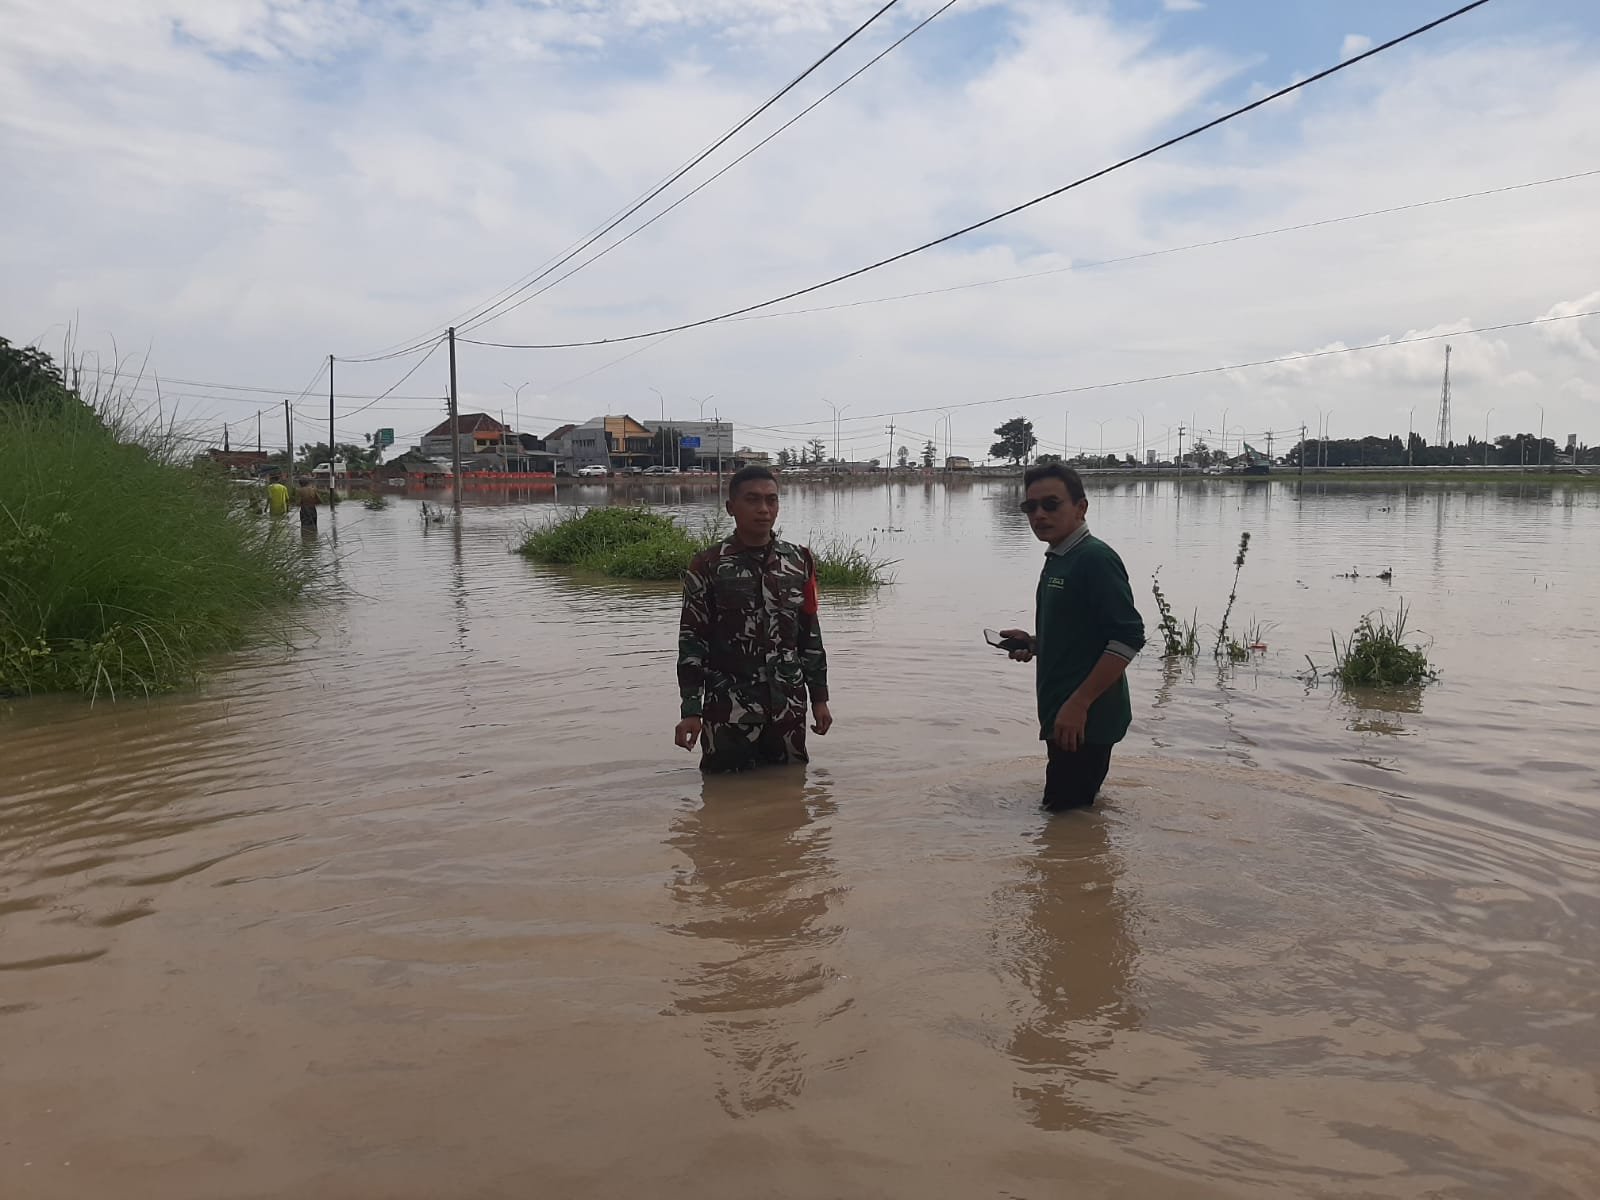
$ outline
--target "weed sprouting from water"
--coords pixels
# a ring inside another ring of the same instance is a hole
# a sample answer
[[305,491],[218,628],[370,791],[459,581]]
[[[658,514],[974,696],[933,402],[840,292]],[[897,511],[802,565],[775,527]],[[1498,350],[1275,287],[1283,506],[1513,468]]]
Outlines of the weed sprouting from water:
[[1169,602],[1159,586],[1159,566],[1152,576],[1152,589],[1160,615],[1159,627],[1164,641],[1164,658],[1182,657],[1194,658],[1197,653],[1197,634],[1195,621],[1180,622],[1175,616]]
[[[1198,614],[1187,622],[1176,618],[1170,603],[1159,583],[1159,567],[1152,577],[1152,590],[1160,616],[1158,624],[1164,642],[1164,658],[1195,658],[1198,654]],[[1247,552],[1251,535],[1246,532],[1241,535],[1239,548],[1233,563],[1235,570],[1232,587],[1217,633],[1213,651],[1213,658],[1235,662],[1249,658],[1250,648],[1260,640],[1253,631],[1243,643],[1229,635],[1229,623],[1237,595],[1238,583]],[[1258,623],[1252,630],[1260,628]]]
[[1232,610],[1237,598],[1237,585],[1248,550],[1251,534],[1247,531],[1242,534],[1237,554],[1234,561],[1235,571],[1232,587],[1222,618],[1212,656],[1218,659],[1228,656],[1232,661],[1238,661],[1249,656],[1247,651],[1235,656],[1233,652],[1237,644],[1228,638],[1228,628]]
[[1335,664],[1331,673],[1334,679],[1344,687],[1402,688],[1422,686],[1436,679],[1438,673],[1431,665],[1422,646],[1406,644],[1408,611],[1402,600],[1393,619],[1380,612],[1363,615],[1352,635],[1341,644],[1336,635],[1331,636]]

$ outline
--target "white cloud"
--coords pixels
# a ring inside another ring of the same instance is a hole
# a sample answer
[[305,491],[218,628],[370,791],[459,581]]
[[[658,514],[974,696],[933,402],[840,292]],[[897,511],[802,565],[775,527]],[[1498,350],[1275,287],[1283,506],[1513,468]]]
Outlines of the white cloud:
[[1347,59],[1364,52],[1373,46],[1373,40],[1370,36],[1362,34],[1347,34],[1341,43],[1340,54],[1340,59]]
[[1595,335],[1600,326],[1600,321],[1575,319],[1580,314],[1600,311],[1600,289],[1574,300],[1555,303],[1541,317],[1553,323],[1540,326],[1540,332],[1550,346],[1589,362],[1600,362],[1600,342]]
[[[30,283],[0,290],[0,334],[21,341],[81,312],[84,338],[152,346],[163,376],[294,386],[329,352],[388,346],[467,310],[549,258],[691,155],[860,14],[853,0],[562,0],[528,8],[509,0],[384,7],[356,0],[3,0],[18,16],[0,45],[0,154],[11,167],[0,199],[0,252],[12,278]],[[1591,290],[1600,178],[908,302],[728,325],[672,338],[604,370],[637,345],[523,353],[461,347],[460,374],[467,403],[499,409],[506,379],[532,381],[542,418],[655,407],[654,385],[673,398],[714,393],[736,422],[793,427],[828,415],[820,397],[850,403],[853,417],[1274,357],[1298,349],[1505,322]],[[1035,195],[1214,112],[1245,54],[1212,45],[1177,51],[1104,14],[1031,1],[956,9],[772,144],[614,254],[485,330],[503,340],[562,340],[616,334],[696,318],[854,267]],[[828,305],[1226,237],[1600,166],[1600,68],[1591,43],[1530,33],[1517,42],[1447,46],[1419,42],[1388,67],[1303,92],[1303,102],[1277,106],[986,230],[800,304]],[[1441,342],[1025,403],[1047,441],[1058,438],[1064,407],[1077,437],[1096,421],[1144,411],[1151,429],[1226,407],[1247,429],[1294,426],[1336,406],[1351,430],[1436,403]],[[1552,422],[1594,425],[1581,373],[1600,336],[1600,321],[1561,324],[1457,341],[1459,409],[1546,404]],[[438,357],[400,389],[401,400],[351,419],[402,434],[431,422],[442,380]],[[339,366],[341,390],[377,392],[410,362]],[[959,410],[956,441],[986,447],[988,430],[1018,405]],[[254,411],[236,400],[195,399],[195,411],[236,420]],[[957,14],[990,30],[978,54]],[[1252,74],[1281,83],[1273,62],[1251,62]]]
[[1205,4],[1200,0],[1163,0],[1163,7],[1165,11],[1172,13],[1178,13],[1199,11],[1205,9]]

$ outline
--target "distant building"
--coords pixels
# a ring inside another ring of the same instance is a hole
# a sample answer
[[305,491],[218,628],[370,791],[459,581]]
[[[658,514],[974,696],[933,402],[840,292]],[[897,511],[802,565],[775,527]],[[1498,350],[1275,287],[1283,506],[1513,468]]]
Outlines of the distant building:
[[[460,454],[465,457],[474,456],[504,446],[511,433],[507,427],[485,413],[459,414],[456,420],[455,442],[459,443]],[[423,455],[448,461],[453,457],[451,421],[446,419],[422,437],[420,448]]]
[[749,465],[770,466],[772,461],[771,455],[767,452],[744,447],[734,451],[731,457],[731,462],[736,468],[742,466]]
[[679,439],[699,444],[680,448],[682,455],[668,460],[685,466],[714,464],[720,453],[725,463],[735,457],[734,444],[734,424],[730,421],[705,421],[647,420],[643,424],[653,435],[663,429]]
[[948,456],[945,461],[945,470],[950,471],[962,471],[971,470],[973,465],[970,458],[963,456]]

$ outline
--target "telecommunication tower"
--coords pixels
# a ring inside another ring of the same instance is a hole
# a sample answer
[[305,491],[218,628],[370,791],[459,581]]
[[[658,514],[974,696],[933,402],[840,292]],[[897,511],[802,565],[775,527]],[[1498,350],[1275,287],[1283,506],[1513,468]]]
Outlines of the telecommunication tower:
[[1436,445],[1443,447],[1450,444],[1451,436],[1451,393],[1449,367],[1452,348],[1448,343],[1445,348],[1445,363],[1439,412]]

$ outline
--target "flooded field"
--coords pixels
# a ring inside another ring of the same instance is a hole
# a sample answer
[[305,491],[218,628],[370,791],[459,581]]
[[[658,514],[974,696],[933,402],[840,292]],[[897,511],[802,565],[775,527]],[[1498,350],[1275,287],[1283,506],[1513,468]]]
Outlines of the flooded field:
[[[550,503],[469,506],[459,527],[422,525],[415,502],[339,507],[318,545],[338,558],[338,594],[311,610],[293,649],[242,655],[193,694],[106,706],[51,698],[0,704],[0,1195],[8,1200],[342,1198],[1171,1197],[1591,1198],[1600,1193],[1600,706],[1600,492],[1531,486],[1446,490],[1227,482],[1118,484],[1092,490],[1089,525],[1123,553],[1149,627],[1153,570],[1180,615],[1219,618],[1240,533],[1253,534],[1233,623],[1262,622],[1267,650],[1237,667],[1166,667],[1150,652],[1132,667],[1135,719],[1098,812],[1044,819],[1030,673],[983,645],[983,627],[1029,626],[1040,553],[1005,483],[791,491],[785,501],[786,536],[868,538],[897,563],[893,587],[823,602],[836,724],[805,769],[705,781],[673,745],[676,590],[579,578],[508,554],[513,529]],[[1349,698],[1297,678],[1365,613],[1404,598],[1442,679],[1410,698]],[[649,498],[706,512],[706,498],[655,488]],[[563,488],[562,503],[606,503],[606,488]]]

